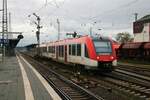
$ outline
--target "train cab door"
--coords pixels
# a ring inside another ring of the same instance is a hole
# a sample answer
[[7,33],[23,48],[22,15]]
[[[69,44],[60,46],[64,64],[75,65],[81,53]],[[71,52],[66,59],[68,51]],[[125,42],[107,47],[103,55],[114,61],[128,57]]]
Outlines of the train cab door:
[[67,62],[67,45],[65,45],[65,51],[64,49],[65,57],[65,62]]

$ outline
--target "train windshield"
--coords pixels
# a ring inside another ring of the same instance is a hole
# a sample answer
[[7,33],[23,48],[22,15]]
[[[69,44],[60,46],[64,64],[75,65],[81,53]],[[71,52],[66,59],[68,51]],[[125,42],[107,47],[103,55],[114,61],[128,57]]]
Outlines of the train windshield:
[[112,49],[111,44],[109,41],[94,41],[94,43],[97,55],[98,54],[111,54],[112,53]]

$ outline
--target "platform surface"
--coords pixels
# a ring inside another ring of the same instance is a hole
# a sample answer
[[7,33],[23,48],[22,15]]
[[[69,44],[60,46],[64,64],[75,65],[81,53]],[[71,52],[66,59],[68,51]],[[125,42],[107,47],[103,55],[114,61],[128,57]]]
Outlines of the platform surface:
[[42,76],[33,68],[31,68],[32,66],[23,58],[19,56],[15,56],[13,57],[6,57],[4,61],[5,62],[0,62],[0,100],[37,100],[61,100],[61,99],[57,94],[50,86]]

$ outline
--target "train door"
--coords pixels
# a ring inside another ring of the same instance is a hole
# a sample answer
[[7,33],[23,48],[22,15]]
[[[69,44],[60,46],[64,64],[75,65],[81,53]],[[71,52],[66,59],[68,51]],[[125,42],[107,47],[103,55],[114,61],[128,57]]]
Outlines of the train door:
[[65,62],[67,62],[67,45],[65,45],[65,51],[64,49],[65,55]]

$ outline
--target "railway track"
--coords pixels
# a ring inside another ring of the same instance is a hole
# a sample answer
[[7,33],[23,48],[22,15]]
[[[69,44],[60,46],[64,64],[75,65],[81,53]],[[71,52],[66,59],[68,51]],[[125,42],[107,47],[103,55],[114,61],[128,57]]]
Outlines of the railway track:
[[122,73],[130,76],[135,77],[142,80],[147,81],[149,81],[150,83],[150,77],[143,75],[135,73],[131,71],[128,71],[120,69],[116,69],[115,71],[119,73]]
[[[110,97],[112,92],[116,91],[120,91],[124,94],[130,96],[134,96],[131,98],[135,98],[132,100],[149,100],[150,98],[150,85],[148,81],[149,80],[144,80],[140,78],[136,77],[133,75],[128,75],[126,72],[116,71],[115,72],[102,75],[103,76],[97,75],[88,75],[88,81],[84,82],[83,80],[82,82],[77,85],[79,85],[83,87],[86,85],[86,87],[90,87],[87,89],[91,91],[95,88],[97,88],[98,91],[98,88],[102,88],[107,91],[106,92],[106,94],[110,94],[108,96]],[[68,90],[71,90],[68,87],[66,88],[66,86],[62,83],[58,81],[58,82],[55,81],[57,85],[58,84],[62,84],[59,86],[54,86],[57,87],[63,87],[59,89],[62,91],[65,91],[64,93],[68,93]],[[59,67],[59,69],[63,67],[62,66],[61,64],[54,64],[55,62],[53,64]],[[90,85],[91,83],[95,83],[94,88],[93,85],[91,89]],[[55,80],[58,78],[48,77],[52,79],[50,80]],[[102,95],[102,94],[96,93],[98,92],[93,92],[94,94],[98,95]],[[103,93],[103,98],[108,98],[104,96],[105,93]],[[47,76],[52,74],[48,73],[47,72]],[[83,95],[83,99],[84,99],[88,100],[86,99]],[[67,88],[67,91],[66,90],[62,90]],[[117,100],[115,99],[109,99],[112,100]],[[69,93],[72,93],[72,92],[69,91]],[[116,95],[120,95],[122,94],[118,94]],[[69,69],[68,72],[70,73]],[[45,78],[47,78],[46,76]],[[47,80],[49,80],[48,78]],[[90,98],[89,100],[91,100]],[[56,69],[57,71],[57,68]],[[66,72],[67,74],[67,71]],[[85,84],[82,84],[83,83]],[[57,89],[56,90],[57,92]]]
[[147,84],[140,80],[134,80],[136,79],[129,77],[131,76],[127,76],[119,73],[114,72],[116,73],[103,74],[107,77],[103,80],[114,85],[119,88],[131,93],[137,96],[144,98],[150,98],[150,85],[148,83],[150,82],[147,82]]
[[[120,89],[124,91],[126,91],[126,92],[139,97],[142,98],[149,98],[150,96],[150,87],[149,82],[142,82],[142,81],[138,79],[138,82],[136,78],[136,80],[131,79],[131,75],[127,76],[128,75],[124,73],[126,72],[122,73],[124,72],[121,73],[116,71],[116,72],[112,74],[108,73],[110,74],[104,74],[105,78],[99,78],[99,76],[95,77],[97,78],[93,80],[93,78],[87,78],[90,80],[87,82],[91,83],[89,82],[93,82],[97,84],[101,84],[100,88],[101,87],[102,87],[107,90],[110,91],[111,91],[115,88],[111,89],[111,87],[108,87],[104,85],[106,83],[114,85],[112,86],[118,89]],[[123,76],[124,78],[123,80],[122,77],[119,78],[118,76]],[[102,86],[102,80],[104,84]],[[130,79],[128,78],[126,77],[130,77]],[[89,76],[92,77],[94,76]],[[94,87],[97,88],[99,87]],[[116,74],[117,72],[117,75]],[[121,74],[123,75],[120,75]]]
[[145,76],[150,77],[150,69],[148,68],[144,68],[136,66],[131,65],[133,66],[118,64],[120,65],[116,68],[118,69],[130,72],[134,73]]
[[69,80],[65,78],[57,73],[53,71],[49,68],[33,59],[26,56],[27,60],[38,70],[41,74],[49,83],[61,97],[64,100],[105,100],[102,98],[97,96],[81,87]]

